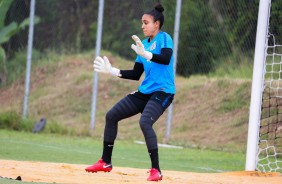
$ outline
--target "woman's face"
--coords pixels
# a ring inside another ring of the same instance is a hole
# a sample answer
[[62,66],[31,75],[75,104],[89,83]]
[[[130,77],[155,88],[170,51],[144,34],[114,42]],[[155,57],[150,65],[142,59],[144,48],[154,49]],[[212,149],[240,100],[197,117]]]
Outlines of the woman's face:
[[159,21],[154,22],[154,20],[153,16],[146,14],[145,13],[142,17],[142,29],[145,36],[146,37],[148,37],[153,38],[159,31],[159,23],[160,25]]

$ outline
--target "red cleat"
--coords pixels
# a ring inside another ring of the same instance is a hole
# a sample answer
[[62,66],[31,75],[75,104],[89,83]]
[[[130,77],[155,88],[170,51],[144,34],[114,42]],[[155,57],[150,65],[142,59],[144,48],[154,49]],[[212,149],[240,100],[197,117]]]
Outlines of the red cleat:
[[147,179],[147,181],[157,181],[162,180],[163,175],[162,177],[162,175],[157,169],[153,168],[148,171],[150,174],[150,175]]
[[86,172],[96,172],[100,171],[109,172],[112,170],[112,166],[111,162],[110,164],[105,163],[102,159],[99,160],[97,160],[99,161],[91,166],[85,168]]

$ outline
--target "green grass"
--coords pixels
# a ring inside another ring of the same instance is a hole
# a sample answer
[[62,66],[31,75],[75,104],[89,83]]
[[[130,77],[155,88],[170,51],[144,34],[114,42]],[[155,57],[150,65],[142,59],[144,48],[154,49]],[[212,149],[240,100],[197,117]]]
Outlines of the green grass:
[[230,55],[219,60],[220,61],[215,61],[216,66],[214,71],[211,72],[207,75],[214,77],[228,78],[245,79],[249,80],[252,79],[253,69],[253,57],[254,59],[253,53],[246,54],[242,54],[240,50],[234,50],[232,55]]
[[43,182],[28,182],[18,181],[13,178],[0,178],[0,183],[3,184],[19,184],[23,183],[28,184],[46,184]]
[[[4,130],[0,130],[0,159],[22,160],[31,161],[56,162],[61,163],[84,164],[91,164],[100,158],[102,151],[102,140],[95,140],[91,138],[72,137],[50,134],[35,134],[24,132],[19,132]],[[243,153],[239,153],[194,149],[180,149],[164,148],[160,147],[160,165],[163,170],[189,171],[194,172],[212,172],[233,171],[244,170],[245,156]],[[142,168],[146,169],[150,167],[150,160],[145,145],[133,143],[135,141],[121,141],[117,140],[115,146],[112,159],[114,166],[125,167]]]

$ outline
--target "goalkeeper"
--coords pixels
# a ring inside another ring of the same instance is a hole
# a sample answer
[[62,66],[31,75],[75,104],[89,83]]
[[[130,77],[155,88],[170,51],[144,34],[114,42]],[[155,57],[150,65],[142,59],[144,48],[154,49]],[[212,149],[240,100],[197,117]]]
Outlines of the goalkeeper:
[[93,165],[86,168],[86,172],[92,172],[103,171],[108,172],[112,170],[111,158],[115,140],[117,135],[119,121],[137,114],[141,113],[139,124],[144,136],[151,162],[150,176],[146,179],[149,181],[157,181],[162,179],[162,176],[159,164],[157,137],[153,128],[153,125],[172,102],[175,94],[174,73],[173,67],[174,63],[173,52],[173,42],[171,36],[165,32],[161,31],[164,20],[163,12],[165,10],[161,4],[157,4],[154,9],[143,14],[142,19],[142,29],[146,38],[142,41],[135,35],[131,36],[135,43],[131,45],[132,50],[136,52],[137,55],[133,69],[129,70],[121,70],[112,66],[106,56],[102,57],[97,57],[94,61],[94,70],[97,72],[105,73],[125,79],[139,80],[144,71],[146,76],[138,88],[138,90],[127,95],[116,104],[107,112],[104,133],[103,151],[101,159]]

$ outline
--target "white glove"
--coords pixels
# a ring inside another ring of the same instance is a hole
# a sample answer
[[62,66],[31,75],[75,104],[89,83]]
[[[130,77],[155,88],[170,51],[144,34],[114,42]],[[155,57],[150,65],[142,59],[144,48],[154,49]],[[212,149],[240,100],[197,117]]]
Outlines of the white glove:
[[133,35],[132,38],[136,43],[136,45],[132,44],[131,47],[137,54],[143,57],[148,60],[151,60],[153,56],[153,54],[151,52],[145,51],[144,46],[139,38],[135,35]]
[[102,58],[98,56],[94,61],[94,62],[93,66],[95,71],[98,72],[102,73],[111,74],[113,76],[119,76],[119,77],[121,76],[120,71],[119,69],[112,67],[107,57],[105,56]]

